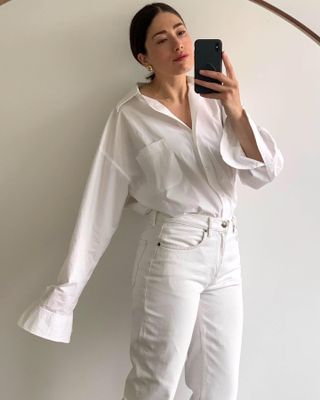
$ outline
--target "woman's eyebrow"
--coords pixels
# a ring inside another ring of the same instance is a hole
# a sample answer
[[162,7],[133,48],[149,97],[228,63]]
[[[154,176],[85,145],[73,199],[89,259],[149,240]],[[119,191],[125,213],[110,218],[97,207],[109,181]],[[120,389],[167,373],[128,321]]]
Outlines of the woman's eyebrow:
[[[165,30],[161,30],[163,31],[160,31],[156,33],[152,36],[152,39],[157,35],[168,32]],[[172,27],[175,28],[181,25],[185,25],[181,22],[180,22],[176,24]]]

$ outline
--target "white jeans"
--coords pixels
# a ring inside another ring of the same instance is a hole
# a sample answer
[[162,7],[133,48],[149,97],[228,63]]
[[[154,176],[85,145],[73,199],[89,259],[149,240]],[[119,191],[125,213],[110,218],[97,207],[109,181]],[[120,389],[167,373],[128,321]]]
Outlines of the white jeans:
[[237,398],[243,319],[243,306],[241,272],[238,232],[235,216],[229,220],[202,214],[191,214],[175,217],[153,210],[148,216],[148,223],[140,238],[132,273],[132,324],[130,350],[130,356],[132,367],[125,381],[123,400],[170,400],[174,398],[183,368],[185,365],[185,383],[193,391],[190,400],[233,400]]

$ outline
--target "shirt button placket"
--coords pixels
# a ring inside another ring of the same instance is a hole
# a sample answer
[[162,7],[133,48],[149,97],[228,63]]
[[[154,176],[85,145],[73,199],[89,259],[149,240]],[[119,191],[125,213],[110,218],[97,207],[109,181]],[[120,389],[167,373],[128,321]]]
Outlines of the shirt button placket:
[[211,181],[211,175],[209,172],[209,167],[204,156],[201,153],[198,139],[196,138],[196,145],[198,152],[199,157],[202,165],[204,169],[207,180],[209,184],[216,193],[220,201],[221,205],[221,210],[223,207],[223,202],[219,194],[216,189],[217,187],[217,183]]
[[208,182],[210,183],[208,171],[208,167],[205,161],[205,159],[202,154],[200,150],[199,142],[200,141],[196,140],[197,146],[199,157],[201,161],[203,167],[205,171]]

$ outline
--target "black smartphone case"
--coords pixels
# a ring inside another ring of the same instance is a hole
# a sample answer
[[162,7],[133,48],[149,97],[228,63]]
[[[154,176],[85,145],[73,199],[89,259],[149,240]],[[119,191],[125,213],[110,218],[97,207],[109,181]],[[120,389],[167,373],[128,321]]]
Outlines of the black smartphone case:
[[[220,84],[222,83],[216,79],[205,76],[200,74],[199,71],[200,69],[222,72],[222,41],[219,39],[197,39],[194,43],[194,77],[197,79],[204,80],[208,82],[214,82]],[[194,89],[196,93],[204,94],[213,93],[218,93],[218,91],[207,88],[207,87],[195,84]]]

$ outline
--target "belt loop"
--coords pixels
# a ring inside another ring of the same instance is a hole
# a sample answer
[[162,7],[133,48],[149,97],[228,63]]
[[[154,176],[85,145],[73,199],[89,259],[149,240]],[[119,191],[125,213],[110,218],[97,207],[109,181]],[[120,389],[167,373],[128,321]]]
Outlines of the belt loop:
[[236,218],[233,214],[232,218],[233,228],[233,232],[235,232],[236,222]]
[[212,224],[213,220],[212,222],[212,217],[210,216],[208,216],[208,236],[210,237],[212,234]]
[[152,226],[155,226],[156,224],[157,210],[153,210],[152,221]]

